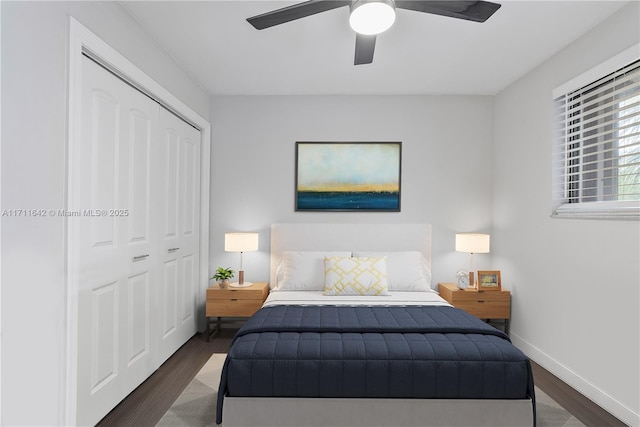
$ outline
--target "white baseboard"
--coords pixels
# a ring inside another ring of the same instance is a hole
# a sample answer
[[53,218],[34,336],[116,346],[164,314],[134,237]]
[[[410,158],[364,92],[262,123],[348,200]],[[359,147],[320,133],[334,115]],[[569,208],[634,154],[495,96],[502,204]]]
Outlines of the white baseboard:
[[640,415],[576,373],[566,366],[560,363],[547,354],[520,337],[516,334],[510,333],[512,343],[538,364],[559,378],[564,382],[622,421],[630,426],[640,426]]

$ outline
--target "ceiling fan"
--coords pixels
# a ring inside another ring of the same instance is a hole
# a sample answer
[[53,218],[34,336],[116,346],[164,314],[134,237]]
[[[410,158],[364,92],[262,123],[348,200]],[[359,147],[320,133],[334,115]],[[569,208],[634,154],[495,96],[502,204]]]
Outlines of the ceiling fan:
[[500,4],[484,1],[458,1],[454,0],[434,1],[412,0],[346,0],[342,1],[326,0],[311,0],[248,18],[247,21],[258,30],[264,29],[316,14],[335,9],[344,6],[350,5],[350,24],[356,33],[356,40],[354,65],[368,64],[373,62],[376,36],[390,27],[395,20],[395,9],[397,8],[479,22],[484,22],[500,8]]

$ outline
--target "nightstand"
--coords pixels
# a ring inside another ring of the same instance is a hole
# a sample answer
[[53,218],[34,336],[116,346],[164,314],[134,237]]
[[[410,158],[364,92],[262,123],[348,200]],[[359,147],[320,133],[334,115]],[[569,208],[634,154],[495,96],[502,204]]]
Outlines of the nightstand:
[[[239,318],[249,317],[259,310],[269,294],[269,287],[268,283],[262,282],[257,282],[250,286],[239,288],[229,287],[224,289],[220,288],[217,284],[212,287],[208,288],[206,294],[207,340],[220,329],[222,318]],[[212,317],[216,318],[216,328],[211,332],[210,325]]]
[[456,308],[460,308],[473,315],[481,319],[490,320],[504,320],[504,333],[509,334],[510,308],[510,292],[505,290],[497,291],[478,291],[474,289],[460,289],[455,283],[439,283],[438,287],[440,296]]

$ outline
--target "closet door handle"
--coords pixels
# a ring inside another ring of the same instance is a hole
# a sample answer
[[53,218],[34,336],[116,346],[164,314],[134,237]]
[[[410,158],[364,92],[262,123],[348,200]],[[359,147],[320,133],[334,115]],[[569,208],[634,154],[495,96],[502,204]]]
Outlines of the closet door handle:
[[150,255],[149,254],[145,254],[145,255],[134,256],[132,259],[133,262],[145,259],[146,258]]
[[181,248],[177,247],[175,248],[169,248],[168,251],[170,253],[177,251]]

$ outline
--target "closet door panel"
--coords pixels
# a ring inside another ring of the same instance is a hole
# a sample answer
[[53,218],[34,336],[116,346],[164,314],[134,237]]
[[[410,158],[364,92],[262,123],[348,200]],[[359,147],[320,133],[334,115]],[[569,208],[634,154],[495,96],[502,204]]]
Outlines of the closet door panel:
[[164,271],[162,283],[163,287],[161,294],[163,297],[162,309],[163,329],[162,339],[165,340],[169,339],[176,333],[176,305],[178,281],[178,264],[176,259],[172,259],[164,262]]
[[144,380],[157,367],[151,339],[157,326],[148,318],[154,297],[148,285],[156,280],[152,267],[154,258],[160,258],[150,231],[154,226],[150,220],[151,143],[157,135],[158,105],[89,59],[83,58],[82,121],[82,139],[75,148],[70,164],[78,181],[76,198],[70,201],[70,208],[77,213],[68,223],[76,240],[70,244],[77,247],[78,271],[70,273],[78,276],[78,387],[77,422],[82,425],[95,424],[125,396]]
[[152,338],[160,326],[151,316],[156,299],[151,284],[157,280],[158,272],[155,265],[159,257],[154,229],[158,226],[154,219],[151,192],[156,171],[154,167],[155,156],[153,146],[157,138],[158,116],[159,106],[150,99],[136,90],[125,86],[130,99],[123,117],[122,141],[120,147],[123,170],[120,174],[119,197],[119,206],[111,212],[116,222],[118,231],[122,237],[121,251],[125,254],[123,262],[124,274],[123,280],[126,286],[122,293],[126,295],[121,312],[123,350],[121,356],[123,375],[123,391],[128,394],[146,379],[158,366],[154,350],[157,346]]
[[181,290],[179,302],[180,305],[179,320],[181,324],[188,324],[193,321],[195,304],[194,296],[195,296],[196,281],[195,279],[197,272],[195,269],[196,262],[193,253],[182,257],[182,281],[184,284]]
[[129,183],[128,200],[129,212],[119,212],[128,219],[128,242],[148,242],[150,222],[150,188],[152,184],[150,175],[151,139],[152,135],[151,128],[151,120],[141,111],[134,109],[130,111],[131,135],[130,151],[129,156],[131,160],[129,167]]
[[197,272],[199,268],[199,244],[200,144],[200,132],[162,108],[159,115],[161,124],[161,138],[164,142],[161,154],[165,158],[160,162],[167,165],[162,181],[165,187],[163,204],[167,207],[162,228],[166,230],[160,245],[165,264],[175,267],[175,275],[165,275],[164,281],[176,279],[171,287],[168,282],[162,285],[173,292],[162,293],[166,300],[161,304],[165,309],[166,317],[173,319],[175,327],[171,332],[165,331],[162,338],[161,353],[163,359],[169,356],[196,332],[196,321],[195,317],[197,284]]
[[196,258],[199,242],[199,215],[200,205],[195,201],[199,199],[200,185],[199,187],[200,177],[199,133],[194,133],[192,128],[185,128],[185,135],[182,139],[181,152],[181,192],[182,198],[181,209],[181,241],[184,249],[180,252],[181,270],[184,285],[181,290],[179,302],[181,306],[181,316],[180,320],[186,331],[195,323],[195,300],[197,269],[199,264]]
[[127,310],[130,334],[129,335],[127,364],[130,365],[149,354],[150,350],[150,337],[149,333],[150,325],[150,276],[149,272],[143,272],[128,278],[127,286],[128,296],[128,305]]
[[164,185],[163,202],[164,221],[163,221],[165,233],[164,237],[166,242],[177,238],[178,234],[178,225],[180,205],[179,204],[179,159],[179,137],[176,129],[169,127],[165,127],[164,130],[161,155],[164,155],[163,162],[166,166],[162,174],[162,181]]
[[123,239],[122,250],[125,254],[124,265],[126,277],[125,285],[126,303],[122,310],[122,332],[126,350],[122,355],[123,368],[126,373],[123,377],[123,389],[127,394],[145,380],[157,367],[153,349],[157,347],[152,338],[160,327],[152,317],[153,309],[156,299],[152,287],[158,273],[155,269],[155,263],[159,256],[156,246],[157,240],[153,234],[155,225],[152,213],[153,209],[151,193],[154,179],[154,157],[153,146],[157,136],[158,106],[144,95],[130,88],[137,102],[130,102],[125,115],[127,126],[123,131],[122,156],[126,169],[121,175],[120,198],[120,208],[113,211]]
[[91,331],[95,338],[92,343],[91,349],[92,355],[91,378],[91,392],[96,393],[117,377],[119,368],[118,357],[119,348],[118,325],[119,300],[118,295],[118,282],[112,282],[93,290],[91,303],[93,308],[91,323]]
[[195,141],[186,136],[183,140],[181,157],[182,163],[182,170],[181,182],[182,186],[181,193],[183,201],[179,206],[183,209],[182,216],[182,234],[186,237],[190,237],[194,235],[195,216],[200,206],[195,206],[194,201],[197,196],[195,193],[196,189],[195,183],[199,176],[199,160],[196,156],[197,149]]
[[89,172],[90,205],[83,208],[83,215],[87,208],[91,209],[90,214],[91,241],[93,246],[115,246],[116,232],[113,218],[98,215],[98,209],[115,206],[117,194],[117,177],[120,166],[118,156],[118,146],[120,134],[120,102],[113,95],[102,90],[92,89],[90,96],[90,101],[93,113],[91,117],[92,127],[90,136],[90,162],[91,168]]

